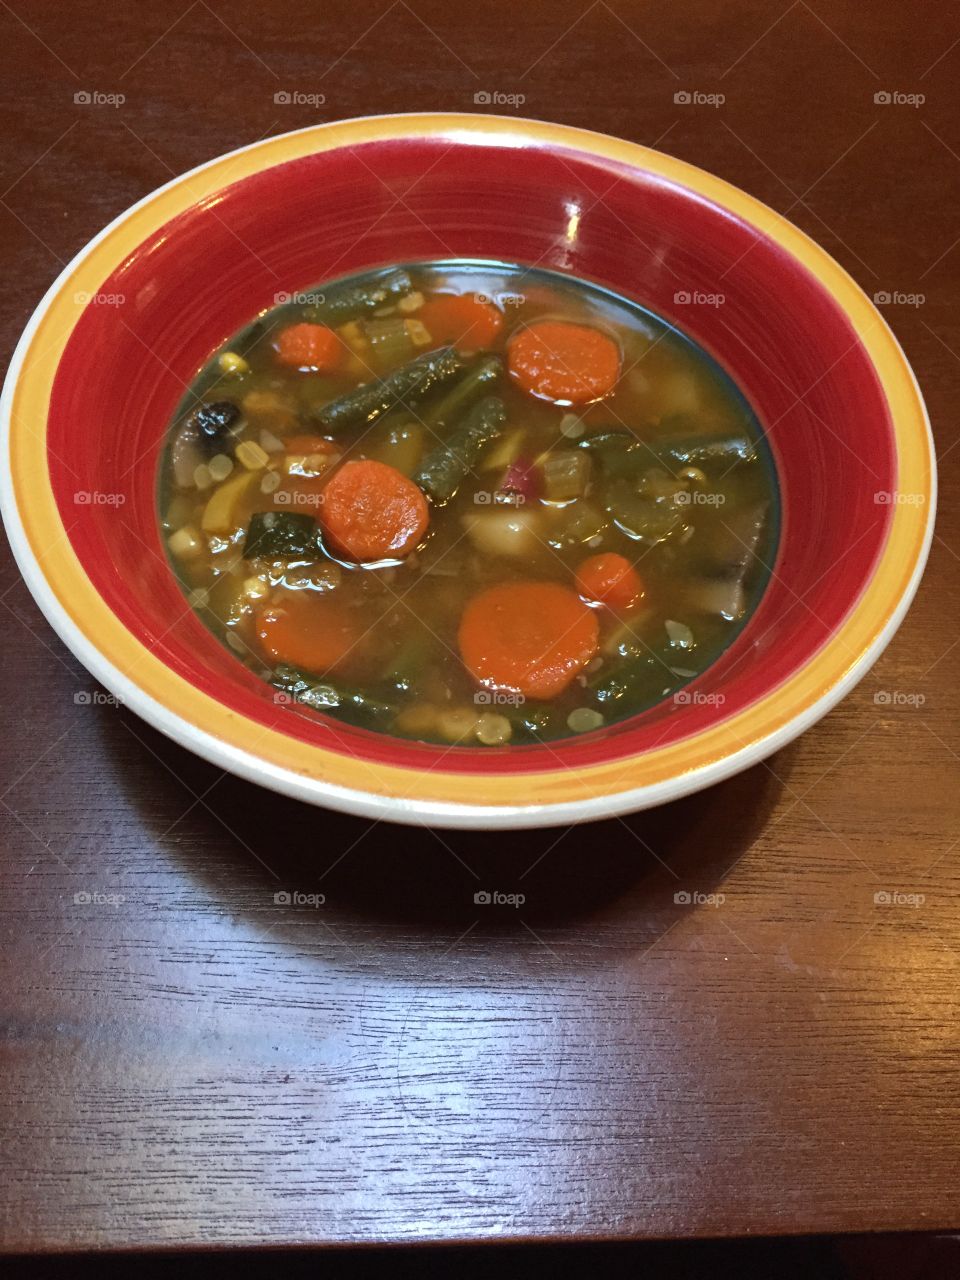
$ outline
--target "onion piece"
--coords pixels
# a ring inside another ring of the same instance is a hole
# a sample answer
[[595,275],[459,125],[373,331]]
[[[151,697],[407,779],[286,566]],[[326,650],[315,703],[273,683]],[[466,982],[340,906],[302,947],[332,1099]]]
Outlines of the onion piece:
[[194,476],[196,469],[204,460],[197,441],[196,428],[188,419],[180,428],[174,438],[171,448],[171,463],[175,482],[178,488],[187,489],[195,487]]
[[523,510],[502,509],[480,514],[472,514],[462,517],[462,524],[472,544],[477,550],[486,555],[510,557],[527,557],[541,549],[543,545],[539,514],[536,510]]

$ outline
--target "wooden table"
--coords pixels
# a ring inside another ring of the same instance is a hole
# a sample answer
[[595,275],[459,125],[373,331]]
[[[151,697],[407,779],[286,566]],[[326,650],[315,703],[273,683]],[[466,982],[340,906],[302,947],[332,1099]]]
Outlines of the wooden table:
[[[524,95],[519,111],[653,143],[747,188],[818,238],[871,293],[923,296],[886,309],[924,387],[943,459],[941,514],[930,570],[907,622],[873,673],[828,719],[779,756],[706,794],[623,822],[506,836],[400,831],[302,807],[224,777],[111,705],[43,623],[8,556],[2,569],[2,894],[0,1222],[7,1249],[392,1240],[682,1236],[940,1228],[957,1225],[960,787],[959,505],[960,283],[960,18],[933,0],[858,6],[829,0],[645,6],[620,0],[519,6],[495,0],[468,11],[436,0],[317,5],[186,0],[136,7],[16,0],[0,9],[3,147],[4,352],[60,266],[111,217],[173,175],[230,148],[319,119],[413,109],[471,109],[477,92]],[[481,888],[526,895],[522,908],[474,906]],[[323,908],[275,906],[281,890],[326,895]],[[677,892],[723,895],[722,905],[678,906]],[[323,107],[275,101],[283,92],[326,96]],[[73,101],[82,93],[126,96],[121,106]],[[677,101],[676,94],[725,95],[722,105]],[[922,106],[875,95],[926,95]]]

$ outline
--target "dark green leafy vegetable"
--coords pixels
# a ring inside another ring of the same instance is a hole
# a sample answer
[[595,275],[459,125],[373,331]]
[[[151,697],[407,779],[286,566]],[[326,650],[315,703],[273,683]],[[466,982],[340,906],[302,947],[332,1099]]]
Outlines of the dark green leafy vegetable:
[[406,405],[417,402],[458,375],[464,366],[454,347],[444,347],[425,353],[378,380],[365,385],[336,399],[315,414],[316,420],[324,430],[333,433],[354,426],[372,423],[398,405]]
[[286,665],[280,665],[272,672],[271,683],[289,697],[290,701],[306,706],[316,711],[329,712],[335,711],[347,713],[350,718],[365,722],[382,723],[392,719],[399,713],[399,704],[369,691],[362,692],[338,682],[334,683],[328,678],[319,679]]
[[301,313],[306,320],[335,327],[368,314],[399,299],[412,291],[413,285],[409,274],[403,270],[390,270],[361,284],[348,283],[320,288],[316,292],[323,299]]
[[508,718],[515,732],[521,739],[525,737],[532,742],[555,736],[559,732],[563,722],[563,716],[554,708],[543,705],[522,704],[516,707],[498,706],[497,710]]
[[428,454],[419,470],[413,479],[436,505],[442,506],[454,496],[463,481],[476,465],[485,446],[501,434],[506,418],[505,406],[500,398],[490,395],[471,408],[446,439]]
[[607,661],[587,682],[598,703],[605,707],[613,707],[621,703],[632,706],[658,701],[671,687],[679,686],[683,681],[671,671],[661,655],[655,652],[631,653]]
[[659,462],[674,471],[690,466],[705,467],[728,467],[753,461],[756,456],[755,445],[745,434],[735,433],[713,435],[663,435],[652,430],[642,439],[630,431],[613,429],[598,432],[580,441],[580,446],[595,456],[604,474],[610,478],[625,478],[637,475],[652,464]]
[[498,382],[503,372],[503,360],[498,356],[490,356],[477,361],[453,387],[425,416],[428,423],[435,426],[446,425],[458,418],[467,408],[482,396],[490,392]]
[[307,514],[271,511],[252,514],[244,547],[244,558],[308,558],[317,556],[319,552],[318,533],[315,519]]
[[413,688],[417,678],[429,663],[430,654],[422,636],[418,634],[408,636],[388,663],[383,673],[383,677],[391,686],[400,691],[405,692]]
[[638,490],[638,486],[626,479],[613,480],[606,490],[606,506],[618,528],[629,537],[653,545],[664,541],[684,523],[683,510],[672,498]]

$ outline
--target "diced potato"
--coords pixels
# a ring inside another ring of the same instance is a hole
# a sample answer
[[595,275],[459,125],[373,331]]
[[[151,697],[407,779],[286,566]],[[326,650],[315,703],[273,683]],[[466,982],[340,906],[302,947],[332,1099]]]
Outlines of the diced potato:
[[518,510],[511,508],[490,511],[475,515],[471,514],[463,517],[463,525],[472,544],[479,551],[487,555],[513,557],[528,557],[542,548],[544,542],[541,525],[540,513],[533,510]]
[[440,734],[444,739],[452,743],[459,742],[475,736],[480,717],[475,710],[467,707],[459,707],[443,711],[438,718],[437,726]]
[[260,389],[251,389],[243,398],[242,407],[246,413],[255,414],[286,412],[292,410],[292,405],[288,398],[280,395],[275,391]]
[[429,703],[419,702],[406,708],[399,713],[395,722],[395,727],[398,732],[415,736],[429,735],[436,732],[438,718],[440,713],[437,707]]
[[497,746],[506,744],[512,738],[512,726],[510,720],[502,714],[488,712],[481,715],[476,727],[476,737],[481,744],[489,746]]
[[236,514],[237,506],[257,479],[256,473],[242,471],[232,476],[216,489],[206,504],[201,521],[202,531],[209,533],[226,534],[236,529],[239,524]]

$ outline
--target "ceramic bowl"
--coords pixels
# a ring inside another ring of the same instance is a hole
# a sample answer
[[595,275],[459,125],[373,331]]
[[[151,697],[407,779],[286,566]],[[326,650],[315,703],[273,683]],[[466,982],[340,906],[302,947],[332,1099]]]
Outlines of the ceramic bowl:
[[[903,352],[871,302],[832,258],[784,219],[738,189],[680,161],[622,140],[547,123],[484,115],[430,115],[367,118],[318,126],[251,145],[189,172],[132,207],[95,238],[62,272],[33,314],[13,358],[2,397],[2,510],[14,551],[30,590],[61,639],[119,700],[175,741],[244,778],[312,803],[399,822],[489,828],[576,822],[656,805],[714,783],[776,751],[827,712],[865,673],[898,627],[917,585],[931,538],[935,492],[934,456],[922,399]],[[299,708],[277,707],[272,691],[230,654],[187,607],[164,552],[156,505],[158,459],[168,422],[186,386],[215,349],[277,296],[376,265],[442,257],[492,258],[551,268],[607,286],[657,312],[706,348],[731,375],[758,413],[773,450],[782,495],[782,528],[770,582],[752,618],[722,658],[678,697],[613,727],[549,745],[485,750],[417,744],[344,726]]]

